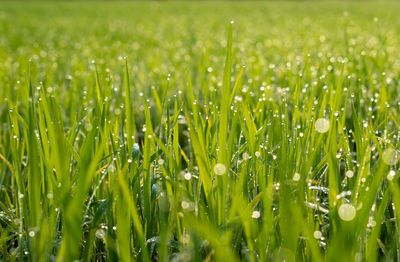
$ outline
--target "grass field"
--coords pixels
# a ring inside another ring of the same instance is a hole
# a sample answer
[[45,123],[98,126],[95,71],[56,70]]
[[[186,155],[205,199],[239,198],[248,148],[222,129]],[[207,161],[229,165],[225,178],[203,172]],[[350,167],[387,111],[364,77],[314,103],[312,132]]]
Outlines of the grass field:
[[345,261],[394,261],[400,259],[399,114],[400,44],[400,2],[350,2],[219,2],[166,2],[92,2],[80,3],[0,2],[0,261]]

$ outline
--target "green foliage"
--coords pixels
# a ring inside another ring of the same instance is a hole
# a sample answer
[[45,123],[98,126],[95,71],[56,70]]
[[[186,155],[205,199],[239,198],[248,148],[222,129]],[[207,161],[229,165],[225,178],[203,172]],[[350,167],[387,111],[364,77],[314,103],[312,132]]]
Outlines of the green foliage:
[[1,261],[270,261],[392,261],[400,256],[399,122],[400,28],[397,3],[226,3],[123,3],[2,3],[0,10],[0,251]]

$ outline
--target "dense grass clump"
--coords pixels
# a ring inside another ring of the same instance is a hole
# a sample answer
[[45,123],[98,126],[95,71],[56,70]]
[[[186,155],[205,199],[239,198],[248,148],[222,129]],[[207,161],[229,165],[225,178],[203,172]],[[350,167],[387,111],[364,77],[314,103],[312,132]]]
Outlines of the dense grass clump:
[[0,261],[168,261],[391,261],[400,258],[399,115],[400,42],[398,12],[400,5],[395,3],[210,3],[1,3],[0,11]]

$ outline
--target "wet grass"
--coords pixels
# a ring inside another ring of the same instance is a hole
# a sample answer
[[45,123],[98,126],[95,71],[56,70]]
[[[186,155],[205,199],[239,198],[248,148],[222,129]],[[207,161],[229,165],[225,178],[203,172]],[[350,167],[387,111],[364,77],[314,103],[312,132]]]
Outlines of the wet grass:
[[232,3],[97,3],[1,3],[0,12],[0,259],[4,261],[150,261],[378,261],[398,260],[400,242],[399,133],[400,22],[397,18],[400,5],[395,3],[315,3],[264,3],[260,2]]

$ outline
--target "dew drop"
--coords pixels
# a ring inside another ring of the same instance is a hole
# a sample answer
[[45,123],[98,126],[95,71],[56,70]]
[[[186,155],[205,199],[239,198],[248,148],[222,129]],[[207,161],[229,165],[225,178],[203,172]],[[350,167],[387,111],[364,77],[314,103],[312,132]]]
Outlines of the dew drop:
[[190,205],[190,203],[186,201],[182,201],[181,205],[183,209],[189,209]]
[[300,174],[296,172],[293,176],[292,180],[296,182],[300,180],[301,176]]
[[383,153],[382,157],[384,162],[388,165],[395,165],[398,161],[398,154],[396,150],[392,148],[387,148]]
[[316,120],[315,125],[315,129],[320,133],[325,133],[329,130],[330,126],[330,121],[328,119],[322,118],[320,118]]
[[250,157],[248,153],[246,152],[244,152],[242,156],[243,160],[248,160]]
[[339,208],[338,213],[340,218],[345,221],[350,221],[354,219],[356,215],[356,211],[355,207],[351,204],[342,204]]
[[396,172],[394,170],[390,170],[389,175],[388,173],[387,178],[390,182],[391,181],[394,179]]
[[258,219],[260,216],[261,215],[259,211],[253,211],[252,216],[252,218]]
[[216,175],[224,175],[226,171],[226,169],[225,165],[221,163],[217,163],[214,167],[214,171]]
[[313,235],[315,239],[321,239],[322,235],[322,232],[318,230],[314,231]]
[[190,172],[186,172],[184,175],[184,179],[186,180],[190,180],[192,176]]
[[85,126],[85,128],[88,132],[92,130],[93,128],[93,127],[90,123],[86,123]]
[[354,176],[354,172],[352,170],[348,170],[345,175],[347,176],[345,177],[352,178]]
[[132,156],[135,160],[136,159],[139,157],[140,150],[139,145],[140,144],[136,143],[133,145],[132,152]]
[[106,235],[106,233],[104,229],[98,229],[97,231],[96,229],[95,236],[100,239],[104,239]]

